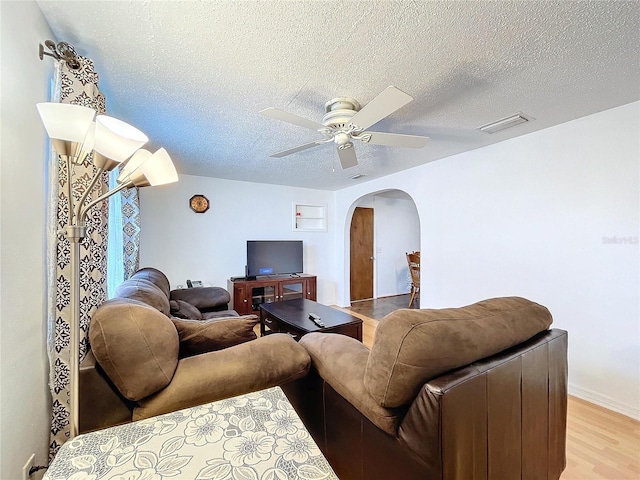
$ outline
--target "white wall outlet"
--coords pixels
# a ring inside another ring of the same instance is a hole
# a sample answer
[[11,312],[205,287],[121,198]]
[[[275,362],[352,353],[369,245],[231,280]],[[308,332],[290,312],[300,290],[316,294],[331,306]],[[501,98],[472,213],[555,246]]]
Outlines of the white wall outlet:
[[34,465],[35,453],[29,457],[29,458],[23,467],[22,472],[22,480],[29,480],[29,474],[30,470]]

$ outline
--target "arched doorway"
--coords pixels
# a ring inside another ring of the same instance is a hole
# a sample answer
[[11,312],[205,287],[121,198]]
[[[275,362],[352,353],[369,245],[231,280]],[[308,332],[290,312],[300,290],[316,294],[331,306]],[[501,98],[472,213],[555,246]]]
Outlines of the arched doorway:
[[[364,299],[367,295],[361,298],[354,297],[354,287],[359,288],[364,282],[362,276],[366,275],[373,287],[369,298],[378,298],[406,294],[410,291],[410,276],[406,256],[407,252],[420,250],[420,223],[415,201],[406,193],[399,190],[387,190],[366,195],[355,201],[352,207],[352,215],[349,223],[352,227],[345,230],[349,247],[349,280],[350,302]],[[360,224],[361,220],[359,213],[367,212],[372,215],[372,228],[370,232]],[[366,239],[354,237],[354,220],[359,225],[355,230],[356,235],[371,235],[371,253],[359,249],[368,249]],[[368,270],[366,261],[371,256]]]

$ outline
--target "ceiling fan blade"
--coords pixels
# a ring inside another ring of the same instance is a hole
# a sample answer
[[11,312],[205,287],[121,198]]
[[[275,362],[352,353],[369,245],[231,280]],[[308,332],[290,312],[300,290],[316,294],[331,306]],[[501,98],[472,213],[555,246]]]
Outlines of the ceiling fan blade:
[[316,131],[325,127],[321,124],[293,114],[271,107],[270,107],[258,112],[265,116],[310,129]]
[[[358,164],[356,156],[355,150],[352,143],[346,143],[351,147],[343,148],[338,147],[337,150],[342,168],[345,169],[356,166]],[[345,145],[340,145],[343,147]]]
[[[429,140],[429,137],[400,134],[367,131],[362,136],[362,142],[379,145],[390,146],[414,148],[421,148],[425,146]],[[369,140],[365,139],[370,135]]]
[[413,97],[393,86],[389,86],[376,97],[367,104],[351,118],[350,123],[356,125],[364,130],[386,117],[413,100]]
[[295,153],[314,147],[323,143],[324,142],[313,142],[301,145],[287,150],[270,155],[270,157],[279,158]]

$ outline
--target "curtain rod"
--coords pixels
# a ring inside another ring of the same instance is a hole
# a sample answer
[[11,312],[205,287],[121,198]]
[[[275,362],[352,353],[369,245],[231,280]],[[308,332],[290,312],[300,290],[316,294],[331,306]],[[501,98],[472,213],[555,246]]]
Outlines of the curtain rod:
[[78,55],[72,45],[66,42],[60,42],[56,45],[52,40],[45,40],[45,45],[52,53],[47,52],[42,44],[39,44],[39,57],[42,61],[45,55],[50,56],[60,61],[65,61],[69,68],[75,70],[80,68],[80,63],[78,59]]

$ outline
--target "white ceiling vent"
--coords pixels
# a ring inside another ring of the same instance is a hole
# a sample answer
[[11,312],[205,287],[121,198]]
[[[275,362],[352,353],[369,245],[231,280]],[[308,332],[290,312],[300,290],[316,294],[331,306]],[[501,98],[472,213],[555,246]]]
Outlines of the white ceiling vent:
[[488,123],[476,128],[483,132],[489,133],[493,133],[510,128],[515,126],[529,121],[534,120],[531,116],[519,112],[519,113],[509,116],[493,122]]

